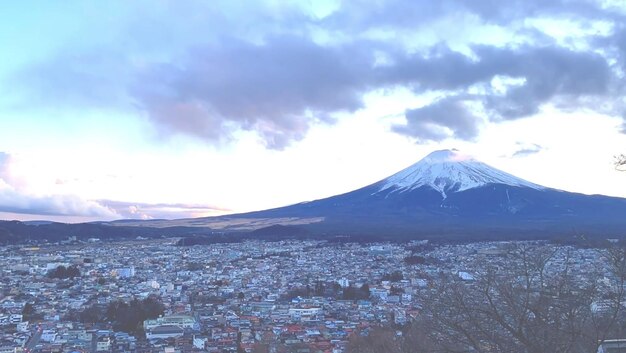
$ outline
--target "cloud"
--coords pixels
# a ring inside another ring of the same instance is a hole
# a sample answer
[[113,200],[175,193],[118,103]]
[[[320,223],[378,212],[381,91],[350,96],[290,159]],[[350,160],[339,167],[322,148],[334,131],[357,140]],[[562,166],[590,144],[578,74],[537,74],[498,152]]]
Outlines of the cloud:
[[104,200],[98,200],[99,203],[115,211],[121,218],[128,219],[174,219],[200,217],[223,214],[231,211],[231,210],[215,206],[177,203],[159,203],[153,204],[147,203]]
[[387,79],[392,83],[398,82],[416,86],[416,90],[442,90],[449,91],[465,89],[477,84],[488,84],[495,76],[501,76],[524,79],[525,83],[509,91],[503,97],[490,91],[485,94],[492,109],[505,119],[526,116],[534,113],[538,105],[558,95],[577,97],[585,95],[598,95],[607,93],[612,76],[608,63],[601,55],[591,52],[579,52],[564,48],[542,47],[497,48],[490,46],[475,46],[473,58],[451,50],[446,47],[440,48],[434,53],[430,53],[428,58],[418,55],[408,56],[390,70]]
[[458,138],[468,140],[475,138],[478,133],[478,129],[481,119],[472,114],[464,104],[462,99],[458,97],[447,97],[425,107],[409,110],[405,113],[406,119],[406,124],[392,126],[393,131],[416,138],[420,141],[440,141],[447,138]]
[[15,183],[9,175],[10,165],[12,158],[10,154],[4,152],[0,152],[0,212],[49,216],[85,216],[89,217],[118,218],[118,216],[113,210],[94,201],[88,201],[72,195],[31,195],[16,188]]
[[94,217],[110,219],[119,218],[119,215],[112,210],[94,201],[87,201],[72,195],[52,195],[44,196],[30,195],[19,192],[11,187],[7,184],[2,185],[2,180],[0,180],[0,212],[48,216],[77,216]]
[[[329,16],[318,20],[299,6],[258,3],[251,7],[236,6],[228,2],[207,8],[198,1],[178,8],[167,1],[143,14],[138,7],[118,29],[124,44],[93,45],[87,48],[65,50],[59,55],[25,69],[8,84],[23,93],[27,105],[121,110],[145,117],[162,136],[179,135],[190,136],[215,145],[231,141],[236,131],[254,131],[269,149],[282,149],[304,138],[313,125],[332,124],[341,112],[353,112],[364,107],[363,97],[368,93],[398,87],[410,87],[417,95],[433,91],[464,98],[435,101],[429,106],[407,111],[406,124],[394,126],[391,130],[422,140],[438,140],[448,137],[470,140],[476,137],[484,120],[494,122],[533,116],[547,103],[566,109],[585,108],[611,114],[623,114],[623,104],[618,104],[626,90],[620,82],[619,70],[612,62],[612,55],[625,62],[624,30],[619,27],[620,15],[595,0],[562,0],[464,1],[391,0],[381,2],[345,1]],[[435,46],[414,48],[406,37],[420,39],[421,31],[435,21],[452,22],[466,17],[470,26],[509,30],[513,39],[504,39],[487,44],[464,38],[462,33],[442,33]],[[551,35],[525,22],[526,18],[558,19],[572,21],[584,27],[591,21],[603,21],[615,29],[609,37],[593,34],[574,35],[572,40],[581,45],[560,45]],[[522,83],[503,90],[494,89],[492,82],[497,76],[515,79]],[[480,107],[470,112],[466,109],[468,105]],[[515,39],[516,34],[525,38],[521,42]],[[140,21],[145,15],[151,21]]]
[[[232,211],[218,206],[177,203],[158,203],[154,204],[138,202],[132,202],[105,200],[86,200],[75,195],[62,194],[42,195],[35,195],[28,193],[17,178],[10,176],[11,162],[14,158],[10,153],[0,152],[0,213],[11,214],[29,215],[59,219],[106,219],[110,220],[119,219],[172,219],[198,217],[225,214]],[[67,182],[62,180],[56,180],[57,184]]]
[[133,95],[139,104],[148,114],[149,119],[165,130],[185,133],[211,141],[227,138],[233,129],[255,130],[259,133],[268,147],[280,150],[290,142],[302,139],[313,122],[328,121],[331,113],[342,111],[354,111],[362,106],[361,96],[367,71],[371,68],[371,58],[358,52],[361,48],[333,48],[323,47],[306,38],[283,36],[267,39],[263,45],[230,39],[191,51],[185,61],[178,65],[160,65],[144,71],[133,88]]
[[28,99],[15,103],[16,108],[25,109],[29,106],[38,105],[54,109],[64,109],[70,107],[76,110],[81,110],[93,108],[102,109],[117,109],[130,102],[127,92],[128,80],[133,76],[132,67],[124,58],[122,53],[115,51],[103,50],[101,51],[69,51],[63,54],[51,57],[47,60],[30,66],[14,75],[11,80],[13,90],[22,91],[28,95]]
[[519,146],[524,146],[513,153],[512,152],[512,157],[524,157],[535,154],[540,152],[545,149],[540,145],[536,144],[525,145],[525,144],[518,143]]
[[511,119],[533,115],[538,112],[540,106],[558,97],[566,98],[568,103],[572,104],[576,103],[578,98],[586,96],[599,96],[608,94],[613,76],[608,63],[601,55],[591,52],[579,52],[563,48],[548,47],[544,48],[528,48],[513,50],[486,48],[478,49],[479,56],[484,57],[484,66],[496,68],[497,74],[513,77],[520,77],[525,79],[525,84],[510,89],[504,96],[488,95],[485,100],[486,106],[500,117],[507,119]]
[[[564,105],[569,109],[582,106],[593,110],[601,107],[593,100],[584,100],[588,97],[606,97],[616,93],[609,92],[615,79],[607,62],[601,55],[590,52],[579,52],[563,48],[541,47],[500,48],[478,46],[473,48],[476,56],[472,58],[445,48],[439,48],[435,55],[428,58],[418,56],[407,57],[389,71],[388,79],[392,82],[403,82],[410,85],[416,85],[415,90],[420,91],[437,90],[447,92],[466,92],[461,95],[466,103],[475,103],[483,109],[491,121],[496,121],[522,118],[536,114],[542,105],[550,102]],[[406,125],[394,126],[394,131],[423,140],[438,141],[449,137],[470,140],[478,135],[480,126],[484,121],[468,110],[458,97],[438,100],[425,107],[406,111]],[[510,87],[502,94],[491,87],[491,81],[498,77],[506,77],[521,80],[521,84]],[[471,87],[478,85],[484,86],[484,93],[469,94]]]
[[456,0],[441,0],[437,1],[423,0],[390,0],[374,2],[367,0],[352,0],[342,2],[342,8],[327,18],[324,22],[335,28],[353,28],[361,31],[374,28],[399,29],[413,29],[427,27],[432,23],[447,17],[453,17],[458,18],[459,14],[464,14],[477,17],[488,23],[503,25],[537,16],[576,18],[580,17],[585,18],[593,17],[608,18],[615,18],[610,10],[604,9],[602,2],[590,0],[511,0],[504,2],[497,0],[476,0],[472,1]]
[[10,157],[10,155],[9,154],[4,152],[0,152],[0,179],[5,179],[7,174]]

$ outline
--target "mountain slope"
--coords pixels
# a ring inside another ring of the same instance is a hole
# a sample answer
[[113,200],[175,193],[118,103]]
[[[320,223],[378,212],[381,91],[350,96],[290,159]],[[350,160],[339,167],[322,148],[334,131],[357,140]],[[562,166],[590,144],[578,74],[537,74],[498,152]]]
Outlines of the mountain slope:
[[[626,228],[626,199],[595,195],[591,196],[547,188],[516,177],[453,150],[435,151],[413,165],[389,177],[363,188],[329,198],[261,211],[218,217],[168,221],[168,225],[204,225],[214,229],[235,230],[248,230],[262,228],[276,224],[306,226],[310,231],[327,234],[376,234],[383,233],[428,234],[498,232],[546,232],[605,233],[615,234]],[[159,226],[157,221],[151,226]]]

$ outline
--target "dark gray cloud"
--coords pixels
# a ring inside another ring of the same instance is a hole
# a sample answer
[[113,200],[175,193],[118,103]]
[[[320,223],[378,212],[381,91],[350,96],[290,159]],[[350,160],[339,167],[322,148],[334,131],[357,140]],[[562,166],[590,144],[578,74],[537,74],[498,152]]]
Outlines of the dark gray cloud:
[[[473,50],[476,57],[471,58],[460,53],[452,51],[446,47],[440,48],[434,53],[430,53],[428,58],[418,55],[404,57],[391,69],[386,77],[391,83],[402,83],[415,86],[417,91],[432,90],[452,90],[465,89],[477,83],[488,83],[496,76],[503,76],[526,79],[526,83],[513,92],[509,93],[507,99],[514,101],[531,99],[531,103],[543,102],[558,94],[563,94],[575,96],[605,94],[613,75],[608,64],[601,55],[591,52],[582,52],[556,47],[538,47],[500,48],[485,46],[474,46]],[[522,116],[527,114],[512,112],[508,115],[504,109],[502,116],[509,117]]]
[[406,119],[406,124],[393,126],[393,131],[416,138],[420,141],[438,141],[447,138],[458,138],[468,140],[475,138],[478,133],[478,129],[481,119],[472,114],[464,104],[463,100],[459,97],[448,97],[437,101],[434,103],[421,108],[409,110],[405,113]]
[[269,38],[261,45],[235,40],[229,40],[190,51],[184,63],[176,65],[159,65],[143,72],[133,87],[133,95],[137,101],[148,113],[149,118],[163,128],[186,133],[210,140],[218,140],[228,136],[232,128],[258,131],[269,148],[281,149],[289,142],[303,138],[313,121],[328,121],[330,113],[341,111],[354,111],[362,106],[361,95],[368,81],[368,74],[374,58],[360,47],[323,47],[306,38],[288,36]]
[[[399,83],[411,86],[418,92],[433,90],[456,92],[466,91],[473,85],[482,84],[487,86],[487,92],[483,94],[464,95],[464,100],[478,103],[486,110],[491,120],[514,119],[530,116],[538,112],[541,105],[559,98],[561,104],[569,105],[582,104],[579,98],[592,96],[597,97],[610,95],[610,86],[615,78],[606,60],[598,54],[591,52],[579,52],[557,47],[542,47],[498,48],[483,46],[473,47],[476,58],[471,58],[443,47],[432,53],[426,58],[414,55],[402,58],[385,76],[389,83]],[[433,103],[429,106],[406,112],[407,126],[396,126],[393,130],[416,138],[436,141],[449,137],[471,139],[478,134],[478,126],[482,120],[475,117],[475,112],[467,111],[464,105],[460,104],[458,99],[444,99]],[[506,77],[524,80],[521,84],[509,88],[503,95],[488,87],[489,83],[496,77]],[[441,128],[451,129],[453,134],[443,133]],[[592,101],[589,108],[596,108]]]
[[577,98],[585,96],[599,96],[608,94],[611,82],[614,78],[608,63],[604,57],[592,52],[578,52],[558,47],[540,48],[529,48],[510,50],[483,47],[478,50],[480,56],[485,58],[482,64],[485,68],[492,68],[495,74],[526,79],[523,85],[510,89],[504,96],[490,95],[485,98],[486,106],[500,117],[504,119],[511,119],[533,115],[538,112],[540,106],[558,96],[568,98],[571,103],[576,102]]
[[[423,108],[407,111],[406,124],[395,126],[392,130],[422,140],[438,140],[448,137],[472,139],[479,133],[480,122],[523,118],[536,114],[544,104],[554,104],[563,109],[585,108],[622,116],[624,104],[616,104],[626,90],[620,82],[618,70],[609,59],[613,56],[623,61],[626,56],[625,31],[617,25],[619,16],[595,1],[579,0],[516,0],[504,2],[494,0],[464,1],[389,0],[381,2],[345,1],[336,13],[319,21],[292,7],[268,9],[258,6],[238,12],[222,3],[227,10],[198,11],[203,5],[199,2],[175,10],[165,21],[163,13],[151,14],[149,21],[131,25],[126,46],[97,48],[75,53],[71,51],[26,70],[15,79],[17,89],[21,88],[29,104],[123,110],[141,114],[164,136],[182,134],[214,143],[229,141],[237,130],[255,131],[268,148],[281,149],[303,138],[314,123],[333,123],[337,113],[355,111],[363,107],[362,97],[373,90],[407,86],[418,94],[437,90],[448,97]],[[496,46],[467,44],[468,55],[452,50],[444,40],[434,47],[408,51],[403,41],[364,39],[365,32],[381,28],[392,33],[398,30],[409,31],[419,38],[421,26],[460,14],[474,16],[484,23],[515,24],[511,29],[538,39],[525,44],[503,43]],[[616,24],[616,31],[608,38],[580,38],[591,47],[577,50],[560,46],[548,35],[522,25],[523,19],[533,16],[581,21],[602,19]],[[496,77],[513,78],[521,82],[504,91],[493,89],[490,84]],[[377,65],[374,59],[381,54],[387,59],[385,64]],[[251,23],[245,26],[234,20],[241,16]],[[331,38],[319,40],[319,32]],[[466,106],[479,107],[478,111],[468,110]]]

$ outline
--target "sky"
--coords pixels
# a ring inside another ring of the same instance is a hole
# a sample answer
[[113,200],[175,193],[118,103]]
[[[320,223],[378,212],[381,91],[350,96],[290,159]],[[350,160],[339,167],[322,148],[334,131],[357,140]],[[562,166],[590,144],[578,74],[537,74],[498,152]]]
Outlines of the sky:
[[264,209],[332,196],[376,182],[412,164],[434,150],[456,148],[488,164],[535,183],[572,192],[626,197],[626,174],[615,171],[614,157],[626,151],[626,2],[577,0],[344,0],[226,0],[1,1],[0,5],[0,219],[74,221],[200,217]]

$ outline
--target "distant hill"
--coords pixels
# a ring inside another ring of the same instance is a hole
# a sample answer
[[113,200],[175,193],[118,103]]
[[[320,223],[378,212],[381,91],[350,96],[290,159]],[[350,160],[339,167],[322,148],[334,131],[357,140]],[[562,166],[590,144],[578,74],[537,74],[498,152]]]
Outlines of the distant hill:
[[12,244],[28,242],[38,242],[44,240],[54,242],[66,240],[70,237],[75,237],[79,240],[86,240],[90,238],[97,238],[102,240],[119,239],[133,239],[139,237],[153,238],[158,237],[189,236],[206,235],[211,234],[211,230],[185,227],[154,228],[148,227],[133,227],[111,226],[106,224],[92,223],[69,224],[50,222],[36,222],[35,224],[17,221],[0,221],[0,244]]

